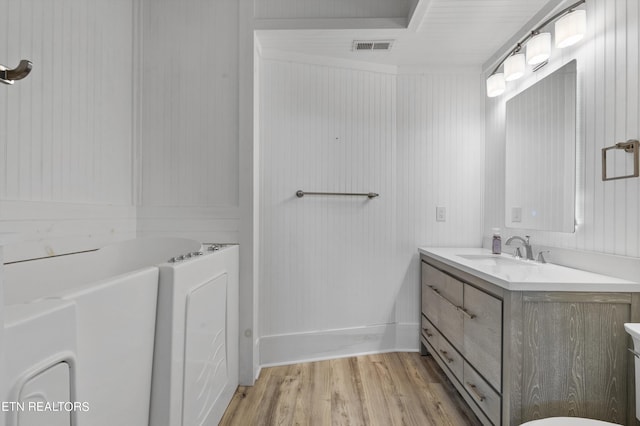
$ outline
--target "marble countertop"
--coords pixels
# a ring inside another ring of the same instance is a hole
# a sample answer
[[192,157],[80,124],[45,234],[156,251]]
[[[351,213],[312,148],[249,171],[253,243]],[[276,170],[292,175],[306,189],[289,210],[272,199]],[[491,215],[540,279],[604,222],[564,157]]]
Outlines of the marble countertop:
[[490,250],[481,248],[444,248],[422,247],[418,250],[422,254],[473,275],[508,290],[519,291],[563,291],[602,292],[640,292],[640,284],[636,282],[548,263],[543,264],[532,261],[514,259],[510,254],[492,255]]

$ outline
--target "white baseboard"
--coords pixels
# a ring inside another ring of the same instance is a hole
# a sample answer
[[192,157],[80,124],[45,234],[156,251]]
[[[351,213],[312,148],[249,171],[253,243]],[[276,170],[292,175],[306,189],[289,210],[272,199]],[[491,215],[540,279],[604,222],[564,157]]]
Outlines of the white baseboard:
[[408,323],[406,324],[386,324],[353,328],[281,335],[264,336],[260,338],[260,361],[261,367],[284,365],[303,362],[308,362],[369,354],[400,351],[407,352],[419,352],[419,324]]

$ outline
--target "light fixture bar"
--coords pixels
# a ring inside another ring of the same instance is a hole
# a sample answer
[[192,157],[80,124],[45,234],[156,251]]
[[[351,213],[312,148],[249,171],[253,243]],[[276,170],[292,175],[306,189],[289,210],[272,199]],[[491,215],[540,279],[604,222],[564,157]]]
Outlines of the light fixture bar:
[[514,52],[518,47],[523,45],[538,33],[545,27],[554,21],[569,13],[574,9],[582,4],[586,3],[586,0],[581,0],[565,8],[552,16],[533,29],[521,40],[517,43],[515,47],[508,52],[500,61],[495,68],[491,74],[495,74],[503,64]]

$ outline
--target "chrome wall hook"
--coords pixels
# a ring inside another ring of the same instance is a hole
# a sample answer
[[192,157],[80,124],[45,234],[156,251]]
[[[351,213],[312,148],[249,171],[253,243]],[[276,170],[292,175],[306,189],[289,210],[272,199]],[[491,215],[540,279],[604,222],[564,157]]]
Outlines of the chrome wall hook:
[[0,82],[11,85],[17,80],[20,80],[24,78],[31,72],[32,68],[32,64],[30,61],[22,59],[16,68],[13,69],[9,69],[2,65],[0,65]]

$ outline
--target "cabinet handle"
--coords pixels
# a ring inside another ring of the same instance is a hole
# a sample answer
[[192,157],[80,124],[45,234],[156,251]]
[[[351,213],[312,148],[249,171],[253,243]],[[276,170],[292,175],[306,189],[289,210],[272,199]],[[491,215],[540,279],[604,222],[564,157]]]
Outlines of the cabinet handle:
[[634,350],[635,349],[628,348],[628,351],[633,354],[636,358],[640,358],[640,353]]
[[463,313],[466,316],[470,319],[475,319],[476,317],[476,315],[470,313],[465,309],[462,307],[458,306],[457,309]]
[[475,385],[469,382],[466,382],[467,386],[471,389],[472,392],[475,396],[480,402],[482,402],[487,398],[481,394],[480,393]]
[[459,307],[450,301],[440,293],[438,289],[433,286],[429,286],[437,296],[438,296],[446,302],[457,309],[461,308]]
[[427,328],[423,328],[424,333],[425,331],[426,336],[430,338],[433,337],[433,334],[429,333],[429,330]]
[[448,357],[448,352],[441,349],[439,351],[442,355],[444,358],[446,362],[450,364],[454,362],[454,359]]

